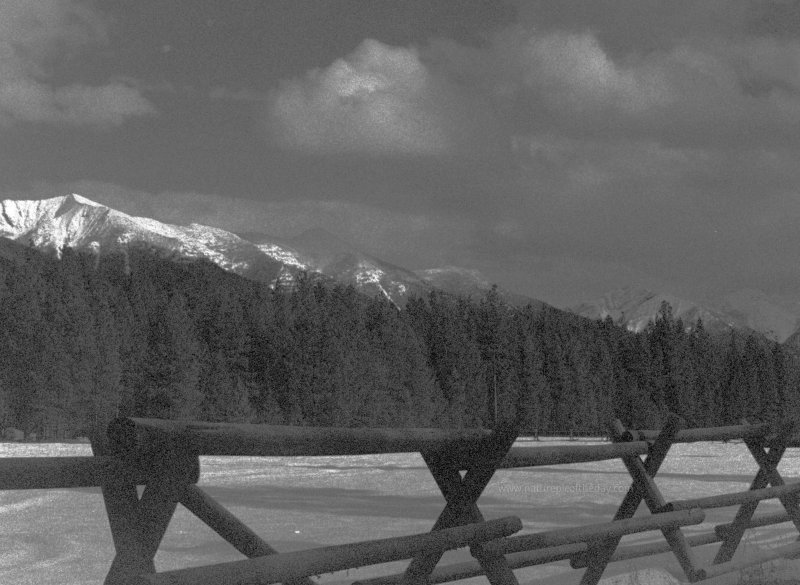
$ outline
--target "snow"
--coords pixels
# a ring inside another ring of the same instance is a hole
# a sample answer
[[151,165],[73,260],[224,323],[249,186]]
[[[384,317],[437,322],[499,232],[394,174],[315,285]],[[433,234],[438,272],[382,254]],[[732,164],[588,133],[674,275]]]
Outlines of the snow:
[[[275,547],[285,551],[428,531],[445,503],[418,454],[380,456],[267,458],[247,457],[202,457],[200,485]],[[71,585],[100,583],[113,557],[113,546],[99,489],[64,490],[0,491],[0,583]],[[620,461],[601,462],[499,471],[478,503],[486,518],[515,515],[522,518],[525,532],[609,521],[631,482]],[[742,443],[676,445],[656,479],[667,500],[746,490],[757,467]],[[157,571],[241,559],[240,555],[180,506],[156,557]],[[611,565],[603,576],[606,585],[648,584],[673,585],[684,577],[671,553]],[[559,585],[577,584],[582,573],[561,562],[516,571],[521,583],[534,581]],[[0,443],[0,456],[90,455],[88,444],[49,445]],[[749,532],[743,552],[749,554],[761,547],[792,543],[797,534],[790,522]],[[402,562],[322,576],[323,583],[351,583],[354,579],[402,570]],[[704,524],[685,528],[687,534],[710,531],[715,524],[732,519],[734,509],[709,510]],[[800,474],[800,452],[789,450],[779,469],[786,479]],[[784,562],[761,570],[775,576],[798,570],[797,562]],[[626,543],[661,540],[660,534],[651,532],[624,538]],[[713,585],[737,584],[742,576],[737,573],[707,582]],[[470,554],[464,550],[448,553],[443,562],[468,560]],[[780,509],[775,502],[763,502],[758,513]],[[697,550],[713,553],[714,545]],[[486,583],[480,577],[469,583]]]
[[169,250],[179,250],[188,257],[207,259],[228,270],[242,272],[249,268],[249,262],[236,255],[236,248],[251,246],[257,255],[258,251],[254,246],[232,234],[221,229],[195,224],[181,226],[164,223],[150,218],[131,216],[99,204],[77,194],[42,200],[10,200],[0,201],[0,236],[16,239],[26,238],[37,246],[59,250],[65,246],[81,247],[86,246],[102,247],[104,243],[122,245],[137,241],[154,243]]
[[363,261],[358,263],[355,274],[357,285],[362,286],[369,284],[373,284],[380,287],[382,278],[385,276],[385,272],[372,264]]
[[310,266],[299,259],[296,252],[287,248],[271,243],[257,244],[258,249],[273,259],[282,263],[283,264],[297,267],[301,270],[309,270]]

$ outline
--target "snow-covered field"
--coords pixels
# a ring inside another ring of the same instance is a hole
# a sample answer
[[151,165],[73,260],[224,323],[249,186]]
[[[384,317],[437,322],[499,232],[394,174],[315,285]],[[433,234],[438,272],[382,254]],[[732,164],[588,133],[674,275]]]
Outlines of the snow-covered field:
[[[200,485],[280,551],[285,551],[428,531],[445,503],[418,454],[403,455],[301,458],[202,457]],[[69,585],[102,583],[114,551],[99,489],[0,492],[0,585]],[[527,532],[606,521],[612,517],[631,481],[620,461],[602,462],[499,471],[478,503],[486,518],[518,514]],[[703,443],[675,446],[658,476],[658,485],[668,500],[745,490],[758,468],[742,444]],[[180,506],[155,559],[158,571],[243,558],[239,554]],[[0,444],[0,456],[47,456],[91,454],[88,444]],[[577,583],[581,574],[563,562],[516,571],[521,582],[541,579],[560,584]],[[658,567],[659,571],[639,574],[648,578],[669,573],[683,577],[671,555],[664,555],[610,566],[605,575],[628,574],[644,567]],[[791,522],[750,532],[745,546],[748,550],[792,542],[797,534]],[[324,576],[321,580],[343,582],[399,570],[405,562]],[[731,519],[735,508],[708,511],[704,524],[684,529],[687,534],[710,530],[714,524]],[[786,480],[800,477],[800,451],[788,451],[779,469]],[[661,539],[660,532],[625,538],[629,542]],[[780,509],[777,502],[762,502],[757,513]],[[460,550],[443,560],[466,560],[468,553]]]

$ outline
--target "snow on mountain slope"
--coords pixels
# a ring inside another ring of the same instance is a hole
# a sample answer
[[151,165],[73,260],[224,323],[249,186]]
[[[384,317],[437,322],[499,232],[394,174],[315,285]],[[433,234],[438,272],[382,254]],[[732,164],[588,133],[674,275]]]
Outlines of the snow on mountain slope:
[[[149,218],[128,215],[75,194],[41,200],[0,200],[0,237],[59,253],[66,246],[98,253],[122,249],[132,244],[148,244],[172,257],[207,260],[225,269],[253,279],[293,287],[300,272],[305,272],[315,279],[352,285],[363,294],[384,296],[397,306],[403,306],[410,295],[426,296],[434,287],[469,296],[483,295],[492,286],[476,272],[452,267],[431,270],[418,274],[368,254],[321,228],[316,228],[289,239],[281,240],[262,234],[237,235],[218,228],[193,223],[186,226],[168,224]],[[542,303],[502,290],[506,301],[521,305]]]
[[623,325],[630,331],[642,331],[650,321],[654,321],[663,301],[671,306],[674,317],[682,319],[688,329],[697,323],[698,319],[702,319],[705,328],[710,331],[727,331],[738,325],[724,315],[701,306],[693,302],[670,295],[657,293],[644,289],[625,287],[611,292],[596,300],[583,303],[569,309],[576,314],[594,319],[604,319],[610,316],[614,322]]
[[307,271],[313,269],[310,265],[302,260],[299,253],[291,248],[275,242],[266,242],[257,244],[258,249],[268,256],[285,265],[294,267],[299,270]]
[[354,285],[358,290],[367,294],[384,296],[400,306],[412,291],[423,295],[430,288],[411,272],[364,253],[322,229],[311,230],[286,243],[264,236],[258,244],[221,229],[198,224],[183,226],[168,224],[149,218],[130,216],[75,194],[41,200],[0,200],[0,236],[59,254],[64,246],[101,252],[119,249],[135,243],[145,243],[174,256],[191,259],[206,259],[223,268],[250,278],[291,286],[300,270],[313,276]]
[[227,270],[261,279],[274,279],[277,275],[280,265],[265,255],[253,244],[221,229],[195,224],[180,226],[163,223],[149,218],[131,216],[96,203],[76,194],[41,200],[0,200],[0,236],[33,245],[38,248],[54,250],[57,254],[65,246],[96,251],[108,251],[124,247],[132,243],[145,243],[189,259],[206,259]]
[[295,252],[297,261],[320,273],[345,284],[351,284],[362,292],[372,295],[382,295],[398,306],[402,306],[411,294],[424,295],[432,288],[411,271],[367,254],[323,229],[315,228],[288,240],[286,248]]

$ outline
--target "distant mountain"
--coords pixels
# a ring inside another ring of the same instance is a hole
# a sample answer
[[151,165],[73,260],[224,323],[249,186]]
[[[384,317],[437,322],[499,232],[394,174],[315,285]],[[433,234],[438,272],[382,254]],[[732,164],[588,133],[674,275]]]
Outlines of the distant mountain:
[[655,320],[662,303],[665,301],[671,306],[674,317],[682,319],[687,328],[693,327],[701,318],[706,329],[711,332],[724,332],[740,326],[723,314],[701,306],[691,301],[670,295],[657,293],[644,289],[628,287],[610,292],[599,299],[583,303],[568,309],[576,314],[594,319],[604,319],[610,316],[614,322],[636,332],[643,330],[649,322]]
[[242,234],[254,243],[267,256],[284,264],[281,281],[289,287],[294,276],[301,271],[348,285],[352,285],[358,290],[371,296],[382,295],[398,306],[403,306],[411,294],[425,296],[432,288],[411,271],[365,253],[349,243],[321,228],[314,228],[291,238],[277,238],[264,234]]
[[800,334],[795,335],[800,327],[800,317],[795,312],[758,290],[741,290],[726,295],[718,305],[704,305],[667,294],[660,294],[644,289],[629,287],[613,291],[598,299],[580,304],[569,309],[574,313],[594,319],[610,316],[617,323],[632,331],[641,331],[649,321],[654,320],[663,301],[669,302],[675,316],[681,318],[689,329],[701,318],[707,330],[714,332],[725,332],[733,329],[756,332],[771,340],[783,343],[793,336],[797,337],[796,343],[800,348]]
[[[476,299],[483,296],[495,286],[483,276],[479,271],[452,266],[437,268],[417,270],[414,273],[431,286],[449,293]],[[514,306],[523,307],[529,304],[536,308],[545,307],[545,303],[536,299],[508,291],[501,287],[497,287],[498,294],[509,304]]]

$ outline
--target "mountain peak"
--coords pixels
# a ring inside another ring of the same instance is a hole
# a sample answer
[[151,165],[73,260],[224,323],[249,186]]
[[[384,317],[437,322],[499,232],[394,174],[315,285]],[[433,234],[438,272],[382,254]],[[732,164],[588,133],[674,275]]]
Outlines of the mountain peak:
[[65,203],[69,202],[80,205],[86,205],[96,207],[104,207],[104,206],[87,198],[75,193],[71,193],[63,197]]
[[72,193],[64,196],[53,198],[52,201],[59,204],[58,207],[53,215],[57,217],[76,209],[94,208],[97,209],[106,209],[106,207],[75,193]]

